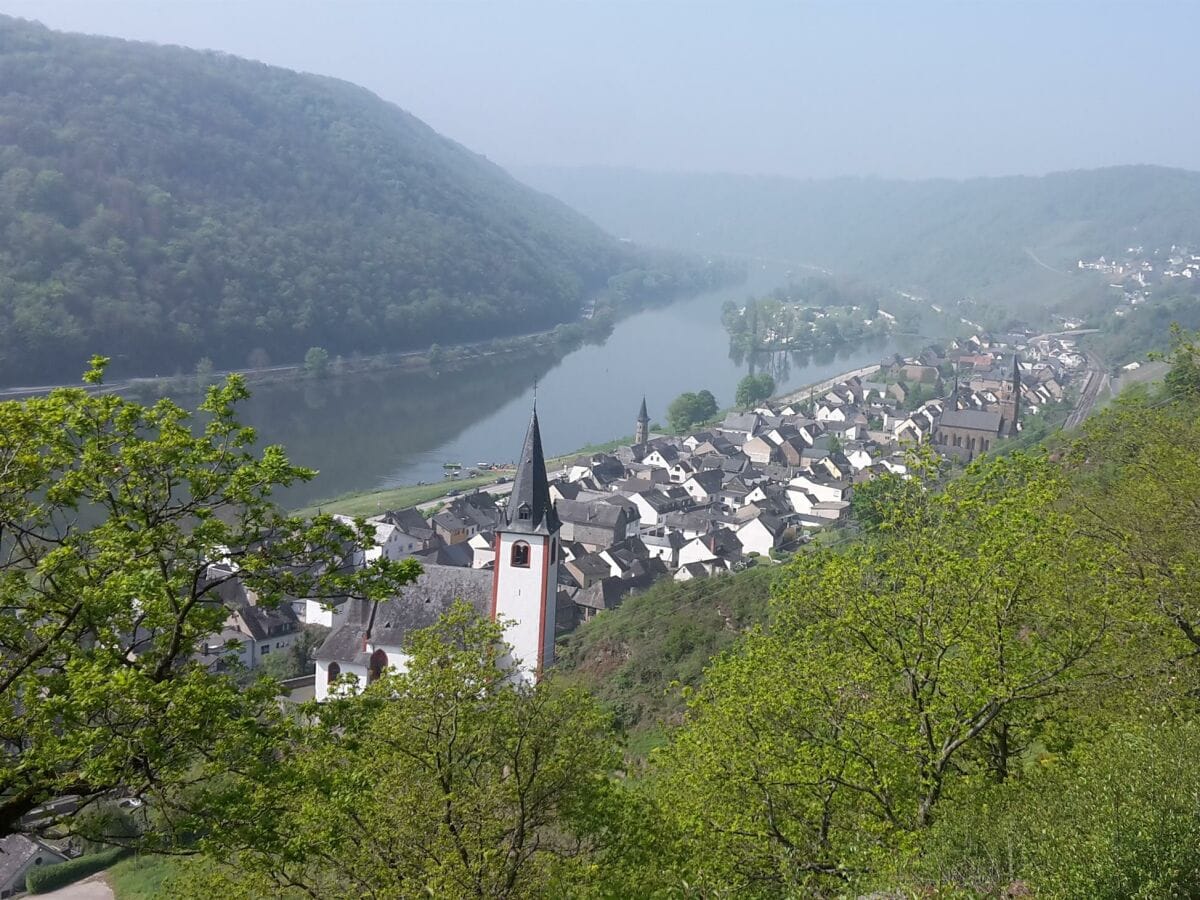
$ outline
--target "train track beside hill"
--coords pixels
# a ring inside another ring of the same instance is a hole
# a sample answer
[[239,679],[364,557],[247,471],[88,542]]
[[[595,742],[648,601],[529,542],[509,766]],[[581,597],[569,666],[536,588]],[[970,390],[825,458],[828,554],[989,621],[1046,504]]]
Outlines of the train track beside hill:
[[1106,389],[1109,383],[1109,377],[1095,354],[1088,352],[1087,356],[1089,369],[1074,410],[1064,424],[1064,430],[1069,430],[1077,427],[1083,423],[1093,410],[1101,392]]

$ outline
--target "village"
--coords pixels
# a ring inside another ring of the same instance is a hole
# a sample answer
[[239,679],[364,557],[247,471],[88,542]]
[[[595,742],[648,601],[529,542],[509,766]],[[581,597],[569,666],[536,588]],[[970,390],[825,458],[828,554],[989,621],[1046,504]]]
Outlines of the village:
[[1187,246],[1172,244],[1168,249],[1156,248],[1148,252],[1144,246],[1128,247],[1124,254],[1110,258],[1103,255],[1095,259],[1078,259],[1076,264],[1079,271],[1094,271],[1109,278],[1109,288],[1122,291],[1121,303],[1112,311],[1118,318],[1128,315],[1131,309],[1147,302],[1158,291],[1169,288],[1175,281],[1186,285],[1200,278],[1200,255]]
[[[856,486],[884,474],[905,475],[907,450],[921,443],[962,464],[1019,435],[1022,423],[1077,394],[1088,362],[1072,337],[978,334],[906,357],[894,357],[823,386],[726,415],[719,421],[676,436],[653,431],[644,400],[635,417],[634,440],[612,451],[579,456],[546,476],[546,493],[556,519],[553,631],[559,637],[661,579],[704,579],[785,558],[806,544],[852,524],[851,499]],[[434,507],[391,510],[368,519],[376,546],[346,562],[359,567],[379,558],[419,560],[426,572],[421,587],[427,599],[416,619],[396,623],[398,631],[419,625],[460,597],[486,611],[492,600],[499,530],[505,527],[509,490],[520,491],[521,472],[515,482],[447,497]],[[260,668],[271,654],[288,654],[311,625],[334,631],[317,654],[320,681],[328,682],[338,653],[349,653],[336,640],[348,612],[303,597],[269,610],[248,596],[227,598],[232,611],[223,631],[210,637],[199,659],[217,668],[235,656],[246,672]]]

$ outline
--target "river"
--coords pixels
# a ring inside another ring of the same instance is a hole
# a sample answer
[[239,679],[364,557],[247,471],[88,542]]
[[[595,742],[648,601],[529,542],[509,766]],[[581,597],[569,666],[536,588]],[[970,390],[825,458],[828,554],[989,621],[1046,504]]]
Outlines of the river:
[[[349,492],[442,480],[444,462],[461,462],[468,468],[482,461],[508,461],[518,456],[537,383],[537,403],[546,453],[552,455],[630,435],[643,393],[653,422],[664,421],[669,402],[681,392],[710,389],[722,406],[731,405],[736,384],[750,369],[750,363],[731,360],[719,313],[723,302],[770,290],[788,280],[786,267],[754,264],[745,281],[638,313],[618,323],[604,344],[584,346],[562,357],[512,358],[489,367],[432,375],[392,372],[334,378],[318,383],[301,381],[256,386],[242,418],[257,428],[261,442],[284,444],[294,462],[320,470],[318,479],[280,494],[286,505],[301,505]],[[772,370],[780,392],[820,381],[841,372],[876,362],[902,345],[893,338],[863,346],[836,349],[802,358],[758,360],[758,367]]]

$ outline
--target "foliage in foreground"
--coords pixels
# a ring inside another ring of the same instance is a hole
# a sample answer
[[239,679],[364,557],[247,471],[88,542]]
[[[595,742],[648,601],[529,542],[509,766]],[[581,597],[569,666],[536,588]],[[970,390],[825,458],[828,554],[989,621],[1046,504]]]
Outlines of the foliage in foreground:
[[[308,709],[315,721],[299,726],[281,758],[246,780],[240,779],[207,797],[201,807],[218,812],[220,829],[206,829],[200,843],[213,857],[230,863],[216,874],[234,892],[247,890],[260,896],[503,897],[551,896],[587,879],[590,866],[601,858],[620,813],[608,774],[618,762],[606,715],[584,694],[545,682],[533,689],[516,689],[494,663],[502,629],[460,605],[432,628],[412,636],[409,670],[382,678],[360,694]],[[194,896],[212,896],[214,873],[208,870],[188,888]],[[199,819],[188,828],[204,829]]]
[[[103,796],[168,792],[208,771],[223,772],[269,749],[273,723],[279,716],[274,684],[261,680],[247,687],[193,662],[197,645],[223,626],[229,612],[221,598],[222,585],[236,577],[267,606],[289,596],[323,598],[388,596],[416,575],[415,564],[383,563],[353,574],[338,571],[347,551],[370,545],[367,531],[322,517],[307,521],[283,515],[271,501],[272,490],[315,474],[292,465],[278,446],[251,452],[255,434],[236,420],[236,406],[246,395],[244,384],[234,378],[209,391],[197,418],[167,400],[148,407],[118,397],[65,388],[42,398],[0,403],[0,644],[0,728],[8,750],[0,760],[0,833],[14,830],[23,816],[57,796],[77,794],[85,808]],[[98,360],[88,379],[99,381],[104,363]],[[237,569],[213,575],[213,562]]]

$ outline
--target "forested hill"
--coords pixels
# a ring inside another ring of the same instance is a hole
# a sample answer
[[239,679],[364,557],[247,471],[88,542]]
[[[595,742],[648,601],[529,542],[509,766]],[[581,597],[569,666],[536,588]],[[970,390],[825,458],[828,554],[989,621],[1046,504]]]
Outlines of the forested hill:
[[496,166],[440,135],[406,112],[351,84],[213,53],[54,32],[28,21],[0,18],[0,380],[77,376],[90,353],[111,354],[117,371],[187,371],[201,355],[228,367],[297,359],[313,344],[338,352],[403,349],[535,330],[577,317],[582,303],[612,275],[642,263],[635,252],[559,202],[522,185]]
[[1027,177],[910,181],[857,178],[811,180],[714,174],[667,174],[615,169],[517,169],[518,176],[572,205],[617,235],[681,248],[732,251],[811,264],[917,291],[939,300],[954,300],[965,295],[1006,302],[1038,304],[1079,291],[1088,279],[1074,275],[1076,259],[1124,250],[1131,245],[1200,244],[1200,173],[1147,166],[1132,166]]

